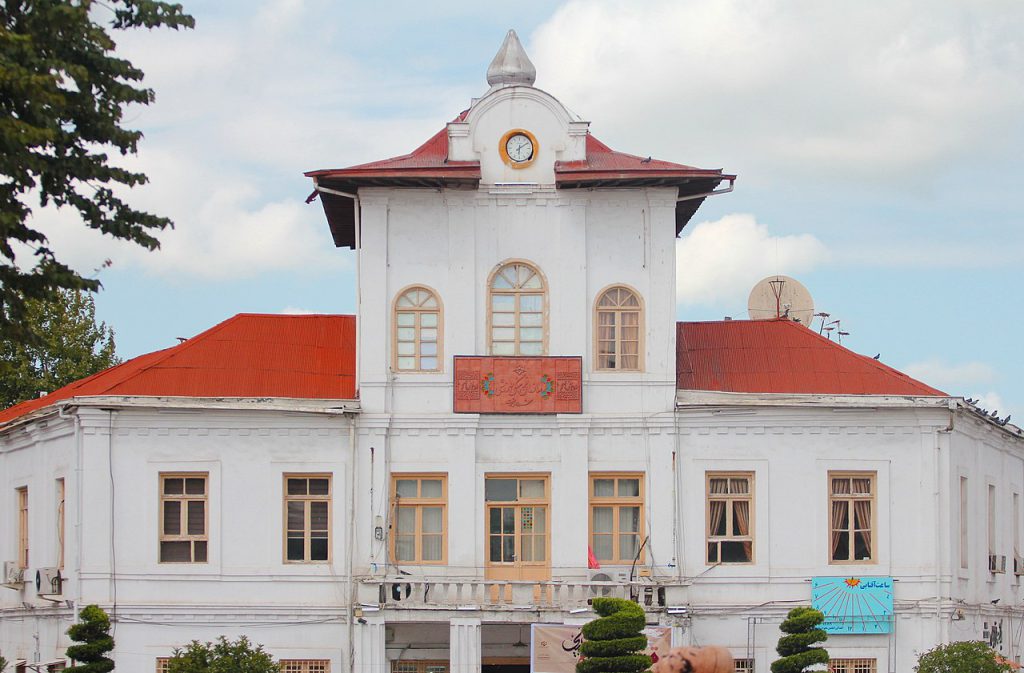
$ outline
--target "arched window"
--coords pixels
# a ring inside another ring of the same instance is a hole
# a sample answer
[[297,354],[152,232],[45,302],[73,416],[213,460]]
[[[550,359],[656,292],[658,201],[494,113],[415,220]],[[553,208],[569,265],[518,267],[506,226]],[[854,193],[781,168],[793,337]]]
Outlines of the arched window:
[[538,269],[525,262],[511,262],[502,266],[492,275],[489,287],[489,319],[491,355],[507,356],[530,355],[544,355],[546,351],[546,289],[544,280]]
[[396,299],[394,310],[394,363],[396,371],[440,371],[442,353],[441,316],[441,306],[436,294],[426,287],[415,286],[403,290]]
[[622,286],[615,286],[604,291],[599,297],[596,304],[596,368],[600,370],[628,370],[637,371],[641,369],[641,335],[643,326],[641,301],[637,293],[630,289]]

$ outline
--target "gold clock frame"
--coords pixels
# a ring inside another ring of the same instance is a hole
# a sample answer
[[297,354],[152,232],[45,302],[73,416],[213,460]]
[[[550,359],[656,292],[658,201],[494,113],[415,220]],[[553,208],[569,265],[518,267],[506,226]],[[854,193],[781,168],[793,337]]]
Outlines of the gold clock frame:
[[[526,129],[516,128],[508,131],[502,136],[498,147],[501,158],[505,164],[514,169],[523,169],[528,167],[535,162],[539,154],[539,145],[535,135]],[[510,138],[520,134],[525,135],[531,142],[533,146],[533,154],[529,160],[521,162],[514,161],[507,153],[507,143]]]

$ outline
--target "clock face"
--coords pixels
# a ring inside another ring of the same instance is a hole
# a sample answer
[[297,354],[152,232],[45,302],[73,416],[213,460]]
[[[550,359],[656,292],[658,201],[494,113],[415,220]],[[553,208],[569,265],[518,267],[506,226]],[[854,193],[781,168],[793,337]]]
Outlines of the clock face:
[[530,137],[522,133],[515,133],[506,140],[505,149],[508,156],[511,161],[517,163],[522,163],[530,161],[534,155],[534,144]]

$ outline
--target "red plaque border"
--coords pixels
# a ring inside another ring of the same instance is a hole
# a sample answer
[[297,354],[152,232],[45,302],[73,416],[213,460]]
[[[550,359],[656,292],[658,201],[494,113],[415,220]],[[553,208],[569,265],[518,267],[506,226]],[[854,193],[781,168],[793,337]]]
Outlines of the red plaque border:
[[583,414],[582,356],[477,356],[455,355],[453,359],[453,386],[452,401],[454,413],[509,415]]

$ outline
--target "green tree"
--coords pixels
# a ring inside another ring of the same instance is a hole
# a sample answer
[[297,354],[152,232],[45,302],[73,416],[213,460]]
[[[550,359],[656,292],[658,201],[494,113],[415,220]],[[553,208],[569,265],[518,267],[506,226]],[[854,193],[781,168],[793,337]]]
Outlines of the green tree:
[[43,233],[29,225],[34,203],[75,210],[86,226],[154,250],[159,244],[153,233],[172,224],[169,219],[134,209],[118,195],[122,189],[146,183],[146,176],[112,164],[106,152],[112,150],[124,155],[136,153],[141,132],[121,127],[125,107],[132,104],[148,105],[155,99],[153,90],[140,86],[145,73],[115,54],[116,45],[108,31],[146,27],[192,28],[194,21],[178,4],[147,0],[8,0],[0,4],[0,241],[0,332],[5,340],[31,338],[19,327],[29,299],[54,299],[58,288],[97,290],[99,281],[85,278],[58,260]]
[[651,657],[641,653],[647,646],[647,639],[642,632],[646,622],[643,610],[637,603],[617,598],[598,597],[593,599],[592,606],[600,618],[590,621],[582,627],[582,634],[585,639],[580,648],[581,658],[576,667],[577,673],[634,673],[648,669],[652,663]]
[[79,612],[79,622],[71,626],[67,633],[71,640],[83,644],[68,646],[66,655],[78,663],[66,669],[66,673],[106,673],[114,669],[114,661],[104,655],[115,647],[113,639],[109,634],[110,620],[106,613],[96,605],[88,605]]
[[268,653],[264,651],[262,645],[253,646],[246,637],[242,636],[235,641],[230,641],[222,635],[216,643],[192,641],[185,649],[175,649],[173,655],[168,661],[167,673],[279,673],[279,666]]
[[828,652],[823,647],[811,647],[815,644],[823,642],[827,639],[827,633],[818,627],[824,619],[823,613],[808,607],[799,607],[790,611],[780,626],[780,630],[785,634],[779,639],[776,650],[781,657],[770,665],[772,673],[802,673],[807,667],[817,664],[827,664],[830,659]]
[[6,669],[8,663],[6,659],[1,656],[0,657],[0,673],[3,673]]
[[32,300],[27,303],[23,327],[34,336],[27,343],[13,340],[0,340],[0,409],[36,396],[40,391],[51,392],[68,383],[90,375],[119,363],[116,355],[113,331],[102,322],[96,323],[94,297],[86,291],[60,290],[57,301]]
[[998,659],[996,654],[986,643],[979,641],[966,641],[940,645],[921,655],[914,670],[918,673],[1001,673],[1014,670],[1011,665]]

